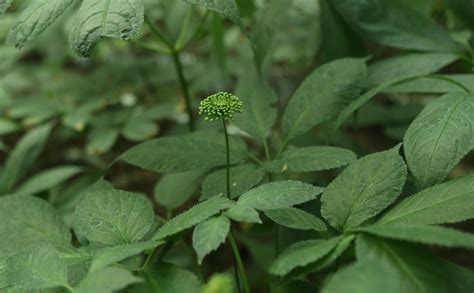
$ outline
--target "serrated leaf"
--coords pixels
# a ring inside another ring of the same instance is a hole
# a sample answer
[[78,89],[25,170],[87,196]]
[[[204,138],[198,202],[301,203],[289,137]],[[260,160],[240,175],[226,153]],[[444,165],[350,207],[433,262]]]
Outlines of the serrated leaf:
[[77,15],[70,38],[71,46],[78,55],[85,57],[90,55],[93,48],[99,40],[103,37],[119,38],[123,40],[129,40],[139,34],[143,24],[144,16],[144,7],[141,0],[83,0]]
[[309,130],[313,127],[321,123],[326,122],[336,117],[340,111],[359,95],[360,91],[359,82],[363,80],[366,74],[366,70],[365,59],[348,59],[341,59],[327,63],[315,69],[303,82],[292,96],[285,111],[283,118],[283,129],[286,139],[291,139]]
[[144,283],[137,286],[137,292],[150,293],[177,293],[181,292],[192,293],[202,293],[202,284],[198,277],[191,272],[170,264],[163,263],[157,268],[150,271],[147,270],[143,275],[144,279]]
[[282,155],[276,160],[265,163],[264,167],[267,171],[276,173],[288,171],[293,172],[304,172],[319,171],[337,168],[350,164],[358,158],[356,156],[352,151],[336,147],[322,146],[314,146],[312,147],[305,147],[288,150],[282,153]]
[[142,279],[135,276],[129,271],[125,269],[117,267],[108,267],[101,270],[91,272],[80,282],[78,287],[74,289],[74,292],[79,293],[109,293],[116,292],[127,287],[132,284],[137,283],[142,281]]
[[384,280],[393,280],[396,285],[390,292],[433,292],[437,293],[446,292],[465,292],[471,290],[474,285],[474,273],[468,270],[438,258],[430,253],[427,249],[403,243],[386,240],[367,235],[359,235],[356,244],[356,253],[357,259],[364,261],[377,262],[381,263],[384,268],[383,272]]
[[60,166],[43,171],[33,176],[20,185],[15,191],[14,193],[19,194],[35,194],[49,189],[69,179],[74,176],[83,171],[82,167],[76,166]]
[[440,184],[424,190],[403,200],[387,212],[377,223],[380,224],[414,224],[425,225],[460,222],[469,219],[474,218],[474,176],[471,174],[463,177]]
[[24,47],[28,43],[44,31],[56,21],[66,10],[72,4],[73,0],[37,0],[31,2],[24,11],[22,11],[17,22],[11,28],[7,38],[7,43],[15,45],[15,47],[20,48]]
[[244,26],[241,20],[239,8],[234,0],[181,0],[188,3],[205,7],[205,8],[216,12],[231,20],[241,28],[245,32]]
[[218,216],[212,217],[200,223],[195,227],[192,238],[193,246],[197,254],[198,260],[198,264],[202,264],[203,258],[211,252],[217,249],[221,244],[225,242],[230,229],[230,222],[228,218],[222,215]]
[[215,197],[198,204],[186,211],[173,218],[167,222],[161,227],[153,238],[154,239],[163,239],[190,228],[213,216],[217,214],[222,210],[232,207],[234,204],[234,202],[226,198],[219,197]]
[[327,230],[326,226],[322,220],[311,214],[307,212],[296,208],[291,207],[287,208],[269,210],[265,211],[265,215],[278,224],[289,228],[301,230],[308,230],[325,231]]
[[285,276],[293,270],[299,267],[303,267],[319,260],[328,254],[338,244],[342,237],[337,237],[327,240],[311,240],[295,243],[289,247],[281,254],[278,257],[271,266],[269,270],[271,274],[279,276]]
[[[230,168],[230,190],[231,198],[236,198],[256,185],[263,179],[265,172],[261,169],[251,164],[246,164],[233,167]],[[216,196],[227,196],[226,176],[227,172],[225,168],[213,172],[208,175],[203,182],[201,199],[207,199]]]
[[417,180],[417,186],[421,189],[428,187],[441,182],[471,149],[474,143],[474,115],[471,113],[474,108],[474,95],[470,94],[454,93],[445,95],[430,103],[418,116],[409,127],[404,138],[404,148],[407,161],[410,170]]
[[1,14],[5,13],[8,8],[10,7],[13,2],[13,0],[0,0],[0,14]]
[[38,243],[53,243],[57,247],[61,247],[69,245],[71,239],[71,235],[68,228],[62,220],[62,217],[50,204],[43,200],[35,197],[23,195],[9,195],[0,198],[0,226],[0,252],[7,253],[13,252],[20,246],[26,246]]
[[325,189],[321,198],[322,204],[321,212],[324,218],[335,228],[339,230],[344,230],[352,227],[356,227],[377,214],[394,202],[401,192],[405,183],[407,175],[407,169],[405,164],[399,153],[399,146],[390,150],[373,154],[363,157],[350,165]]
[[[188,171],[192,170],[222,166],[226,164],[226,157],[225,142],[222,134],[210,132],[196,132],[189,135],[161,138],[148,141],[132,148],[123,154],[120,158],[126,162],[145,169],[157,172],[171,173]],[[240,140],[234,139],[230,140],[231,156],[231,164],[236,164],[244,162],[247,156],[245,146]]]
[[368,67],[368,75],[366,81],[363,83],[368,87],[373,87],[383,83],[396,81],[412,77],[425,75],[436,72],[447,65],[457,60],[460,56],[450,53],[409,53],[411,54],[398,55],[394,57],[382,60],[373,64]]
[[17,253],[8,257],[7,263],[8,267],[8,280],[10,285],[20,287],[26,289],[43,289],[66,285],[68,284],[66,267],[60,259],[54,246],[50,244],[40,244],[24,249]]
[[231,219],[238,222],[257,223],[262,223],[261,219],[260,219],[258,211],[250,207],[242,205],[234,205],[234,206],[229,209],[229,210],[225,212],[225,215]]
[[289,181],[278,181],[264,184],[250,190],[242,195],[236,204],[247,206],[259,210],[268,210],[289,207],[296,205],[315,199],[323,190],[321,187],[314,186],[310,184],[297,181],[287,180]]
[[[154,198],[159,204],[171,210],[178,208],[183,204],[195,193],[207,172],[207,170],[192,170],[194,171],[181,172],[183,173],[166,174],[156,183],[154,190]],[[187,184],[182,184],[184,182]]]
[[474,249],[474,235],[451,229],[439,226],[421,226],[416,223],[409,225],[381,225],[365,227],[356,230],[359,231],[381,237],[420,243],[427,244],[432,244],[447,247],[459,247],[471,249]]
[[460,49],[447,32],[438,25],[431,19],[404,5],[397,1],[385,1],[375,0],[359,1],[355,2],[351,0],[330,0],[334,7],[347,23],[355,30],[365,37],[384,45],[398,48],[424,51],[445,52],[456,52]]
[[14,186],[24,175],[28,170],[28,169],[36,160],[44,146],[51,131],[51,125],[47,124],[48,125],[41,126],[29,132],[17,143],[15,148],[9,156],[5,164],[0,177],[1,186],[0,184],[0,194],[3,194],[12,190]]
[[110,265],[121,261],[125,259],[141,253],[147,250],[153,249],[163,244],[163,241],[151,240],[149,241],[122,245],[111,247],[107,247],[95,252],[92,261],[89,271],[98,271],[103,269]]
[[81,237],[85,237],[90,241],[110,245],[128,244],[140,241],[150,229],[154,220],[154,214],[153,209],[150,203],[143,195],[119,190],[105,188],[88,191],[81,202],[77,207],[74,214],[74,228],[76,233]]

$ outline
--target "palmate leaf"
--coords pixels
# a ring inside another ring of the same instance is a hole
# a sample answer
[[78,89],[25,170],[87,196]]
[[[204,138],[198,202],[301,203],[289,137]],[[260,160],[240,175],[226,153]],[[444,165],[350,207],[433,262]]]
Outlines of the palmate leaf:
[[83,170],[80,166],[62,166],[49,169],[46,170],[33,176],[19,186],[14,192],[16,194],[35,194],[49,189],[69,179],[74,176],[83,171]]
[[42,289],[51,288],[59,286],[63,286],[68,284],[67,275],[67,270],[65,265],[60,259],[54,246],[50,244],[39,244],[24,249],[8,257],[7,263],[8,279],[9,285],[27,289]]
[[[136,146],[130,149],[121,156],[120,159],[135,166],[157,172],[172,173],[188,171],[206,168],[211,168],[226,165],[226,157],[225,142],[221,134],[212,132],[196,132],[192,134],[174,137],[168,137],[151,140]],[[242,141],[235,139],[231,139],[230,143],[231,153],[231,164],[243,163],[247,157],[246,148]]]
[[350,26],[364,36],[374,41],[384,45],[398,48],[424,51],[447,52],[456,52],[460,50],[450,35],[432,20],[414,10],[402,4],[398,1],[390,0],[369,0],[363,1],[341,0],[330,0],[337,11]]
[[132,243],[140,241],[150,229],[154,220],[154,214],[153,209],[150,203],[143,195],[107,188],[99,189],[88,191],[81,202],[77,207],[74,214],[74,227],[75,231],[80,237],[84,237],[92,242],[96,242],[108,245],[115,245]]
[[258,210],[268,210],[289,207],[313,200],[322,192],[323,188],[306,183],[288,180],[289,181],[278,181],[264,184],[250,190],[242,195],[237,202],[238,205],[248,206]]
[[336,117],[340,111],[359,95],[361,89],[359,83],[366,77],[366,70],[365,59],[348,59],[341,59],[327,63],[315,69],[303,82],[292,96],[285,111],[283,118],[283,131],[287,140],[295,137],[309,130],[314,126],[332,119]]
[[404,138],[404,145],[405,153],[408,165],[411,171],[417,180],[417,186],[421,189],[431,186],[444,180],[451,171],[467,153],[471,150],[474,143],[474,116],[472,111],[474,108],[474,94],[451,93],[443,96],[428,105],[418,116],[409,127]]
[[25,247],[32,244],[43,243],[52,243],[57,247],[66,247],[70,245],[71,235],[68,228],[64,223],[61,216],[50,204],[43,200],[35,197],[23,195],[9,195],[0,198],[0,227],[0,254],[14,252],[20,247]]
[[119,38],[123,40],[128,40],[138,35],[142,27],[144,19],[144,7],[141,0],[83,0],[76,17],[70,37],[71,46],[78,55],[86,57],[90,55],[93,48],[99,40],[103,37]]
[[230,230],[230,220],[223,215],[219,215],[221,216],[212,217],[200,223],[195,227],[192,238],[193,246],[197,254],[198,260],[198,264],[202,264],[203,258],[211,252],[215,250],[223,243],[224,243]]
[[14,45],[18,48],[21,48],[44,31],[50,26],[65,12],[68,7],[72,4],[73,0],[37,0],[31,2],[24,11],[22,11],[17,21],[10,30],[9,34],[7,38],[7,43]]
[[412,224],[425,225],[460,222],[469,219],[474,218],[474,175],[470,174],[463,177],[440,184],[424,190],[403,200],[392,208],[378,220],[377,224]]
[[401,192],[406,180],[407,170],[405,163],[399,154],[399,146],[390,150],[369,155],[362,158],[348,166],[324,191],[321,199],[322,203],[321,213],[335,229],[344,230],[352,227],[356,227],[380,212],[393,202]]
[[265,215],[278,224],[289,228],[303,230],[327,231],[326,226],[322,220],[311,214],[303,210],[291,207],[287,207],[289,208],[284,208],[265,211]]
[[200,203],[196,205],[190,209],[180,214],[173,218],[169,221],[164,224],[153,237],[154,240],[161,239],[171,236],[182,231],[190,228],[213,216],[217,214],[222,210],[227,209],[233,206],[234,202],[226,198],[220,197],[215,197]]
[[136,286],[136,292],[151,293],[177,293],[181,292],[192,293],[202,293],[202,284],[198,277],[191,272],[170,264],[162,263],[159,267],[152,270],[145,271],[143,275],[144,279],[143,283]]
[[302,172],[319,171],[337,168],[350,164],[358,158],[356,156],[352,151],[336,147],[322,146],[314,146],[312,147],[305,147],[288,150],[282,153],[282,155],[276,160],[265,163],[264,167],[267,171],[276,173],[288,171],[293,172]]
[[333,250],[342,238],[343,237],[337,237],[327,240],[310,240],[296,243],[287,248],[274,262],[269,269],[270,273],[279,276],[285,276],[293,270],[299,267],[304,267],[321,259]]
[[109,293],[116,292],[127,287],[132,284],[137,283],[142,281],[142,279],[135,276],[129,271],[125,269],[117,267],[108,267],[101,270],[91,272],[79,283],[78,287],[74,289],[74,292],[79,293]]

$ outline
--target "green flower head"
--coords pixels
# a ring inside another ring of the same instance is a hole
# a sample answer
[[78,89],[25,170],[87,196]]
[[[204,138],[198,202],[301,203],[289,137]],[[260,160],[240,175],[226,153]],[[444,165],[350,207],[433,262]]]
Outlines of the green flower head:
[[213,121],[219,119],[223,118],[225,120],[232,119],[234,114],[242,112],[242,103],[239,98],[232,94],[225,92],[219,92],[212,95],[201,101],[199,108],[199,114],[202,115],[202,114],[206,115],[205,120]]

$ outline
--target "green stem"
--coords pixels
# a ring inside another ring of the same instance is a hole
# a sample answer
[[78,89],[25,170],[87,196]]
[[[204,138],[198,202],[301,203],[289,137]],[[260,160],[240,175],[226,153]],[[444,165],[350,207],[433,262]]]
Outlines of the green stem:
[[250,293],[251,291],[248,281],[247,275],[241,258],[237,244],[233,236],[232,232],[229,232],[228,238],[230,242],[235,259],[236,262],[240,273],[240,278],[244,286],[245,293]]
[[74,292],[75,291],[74,288],[73,288],[68,284],[64,284],[63,287],[65,288],[70,292]]
[[219,118],[221,119],[223,130],[225,135],[226,149],[226,180],[227,192],[227,196],[230,200],[231,196],[230,187],[230,151],[228,134],[226,125],[225,121],[223,117]]
[[190,132],[195,130],[195,119],[192,107],[191,99],[188,87],[188,85],[185,79],[181,60],[179,52],[178,52],[173,49],[172,54],[173,60],[178,76],[181,87],[185,100],[186,106],[186,110],[188,114],[189,119],[188,124]]
[[263,144],[265,152],[266,159],[269,161],[271,160],[271,156],[269,150],[268,144],[266,138],[263,138]]

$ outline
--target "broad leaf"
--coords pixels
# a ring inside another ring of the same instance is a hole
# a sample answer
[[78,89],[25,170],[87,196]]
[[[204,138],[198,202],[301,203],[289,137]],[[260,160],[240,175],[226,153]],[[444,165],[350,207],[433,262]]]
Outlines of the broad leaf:
[[[256,185],[263,179],[265,172],[261,169],[251,164],[246,164],[233,167],[230,170],[230,190],[231,198],[236,198]],[[208,175],[205,179],[202,185],[202,199],[207,199],[214,196],[227,196],[227,191],[226,180],[227,170],[223,168]]]
[[428,105],[418,116],[409,127],[404,138],[404,148],[407,161],[410,170],[417,180],[417,184],[420,189],[431,186],[444,180],[451,171],[467,153],[471,150],[474,143],[474,116],[472,111],[474,108],[474,95],[470,94],[452,93],[443,96]]
[[34,194],[50,189],[74,176],[83,171],[82,167],[74,166],[60,166],[43,171],[33,176],[23,183],[16,189],[14,193],[19,194]]
[[408,225],[383,225],[371,226],[357,229],[357,230],[377,236],[399,240],[402,240],[427,244],[431,244],[448,247],[458,247],[474,249],[474,235],[451,229],[438,226],[420,226],[415,223]]
[[52,243],[59,247],[64,247],[69,245],[71,239],[71,235],[67,226],[63,223],[61,215],[47,202],[36,197],[20,195],[8,195],[0,198],[0,226],[0,252],[8,253],[16,250],[20,246],[26,246],[39,243]]
[[186,202],[197,190],[208,170],[194,170],[180,173],[168,174],[163,175],[155,186],[154,191],[154,197],[157,203],[171,210],[178,208]]
[[24,11],[22,11],[17,21],[11,29],[7,38],[7,43],[15,45],[16,48],[21,48],[40,34],[50,26],[65,12],[68,7],[72,4],[73,0],[37,0],[31,2]]
[[243,194],[238,200],[237,204],[247,206],[259,210],[268,210],[289,207],[303,203],[314,199],[322,192],[323,188],[297,181],[280,181],[263,184]]
[[125,269],[117,267],[108,267],[101,270],[91,272],[80,282],[78,287],[74,289],[74,292],[79,293],[109,293],[116,292],[127,287],[132,284],[137,283],[142,281],[141,279],[135,276],[129,271]]
[[229,210],[225,212],[225,215],[231,219],[238,222],[257,223],[262,223],[261,219],[260,219],[258,211],[250,207],[242,205],[234,205],[234,206],[229,209]]
[[51,125],[44,125],[33,130],[28,133],[17,143],[15,148],[8,158],[5,164],[0,177],[1,186],[0,184],[0,194],[10,191],[14,186],[24,175],[28,170],[28,169],[36,160],[44,146],[51,131]]
[[157,268],[150,271],[145,271],[143,275],[144,279],[143,284],[139,284],[135,292],[152,293],[177,293],[181,292],[192,293],[202,293],[202,284],[198,277],[191,272],[170,264],[163,263]]
[[349,228],[358,226],[379,213],[389,205],[394,202],[401,192],[405,183],[407,175],[407,169],[405,164],[399,153],[399,146],[390,150],[369,155],[362,158],[348,166],[325,190],[321,198],[322,204],[321,213],[335,229],[344,230]]
[[235,1],[236,0],[181,0],[188,3],[205,7],[205,8],[216,12],[231,20],[241,28],[245,32],[244,26],[241,20],[240,13],[239,9]]
[[112,189],[99,189],[90,191],[85,194],[83,199],[76,209],[74,216],[74,228],[76,233],[81,237],[85,237],[90,241],[110,245],[128,244],[140,241],[150,229],[154,220],[154,214],[153,209],[150,203],[143,195]]
[[171,219],[171,220],[167,222],[161,227],[153,238],[154,239],[163,239],[190,228],[213,216],[217,214],[222,210],[230,208],[234,203],[230,200],[226,198],[219,197],[215,197],[200,203],[188,210]]
[[[222,134],[209,132],[198,132],[189,135],[161,138],[148,141],[132,148],[123,154],[120,158],[126,162],[151,171],[168,173],[181,172],[206,168],[211,168],[226,165],[226,154],[224,138]],[[240,140],[234,139],[230,140],[231,156],[231,164],[235,164],[244,162],[247,156],[245,146]]]
[[311,147],[307,147],[297,148],[285,151],[278,159],[265,163],[264,167],[267,171],[276,173],[288,171],[293,172],[302,172],[319,171],[337,168],[350,164],[358,158],[356,156],[352,151],[336,147],[322,146],[315,146]]
[[290,208],[285,208],[270,210],[265,211],[265,215],[278,224],[289,228],[303,230],[308,230],[325,231],[327,230],[326,226],[322,220],[311,214],[307,212],[297,208],[289,207]]
[[383,45],[405,49],[421,50],[419,51],[456,52],[460,50],[457,44],[453,41],[448,33],[439,26],[431,19],[406,6],[395,0],[373,0],[359,1],[355,2],[351,0],[331,0],[331,2],[347,23],[354,29],[364,36]]
[[142,27],[144,18],[144,7],[141,0],[83,0],[75,20],[70,38],[71,45],[78,55],[83,56],[89,56],[93,48],[99,40],[103,37],[119,38],[123,40],[128,40],[138,35]]
[[474,74],[446,74],[444,75],[439,75],[442,79],[423,78],[419,78],[394,85],[383,91],[391,93],[439,93],[458,92],[463,90],[458,85],[449,81],[450,80],[459,83],[466,87],[470,92],[474,92]]
[[359,95],[360,91],[359,82],[363,80],[366,74],[366,70],[365,59],[340,59],[325,64],[315,69],[303,82],[292,96],[285,111],[283,118],[283,129],[286,139],[291,139],[309,130],[314,126],[332,119],[336,117],[340,111]]
[[471,174],[424,190],[403,200],[385,214],[378,222],[378,224],[411,224],[426,225],[458,222],[474,218],[474,175]]
[[312,240],[295,243],[286,249],[275,261],[270,267],[269,271],[272,274],[280,276],[284,276],[293,270],[299,267],[303,267],[315,262],[327,255],[330,251],[334,249],[341,239],[341,237],[336,237],[328,240]]
[[8,278],[9,284],[13,286],[18,286],[25,289],[43,289],[66,285],[68,284],[66,267],[60,259],[54,246],[50,244],[42,244],[33,246],[23,249],[19,252],[9,257],[7,262]]
[[198,264],[202,264],[203,258],[211,252],[217,249],[221,244],[225,242],[230,229],[230,222],[228,218],[222,215],[218,216],[212,217],[202,222],[195,227],[192,238],[193,246],[197,254],[198,260]]

